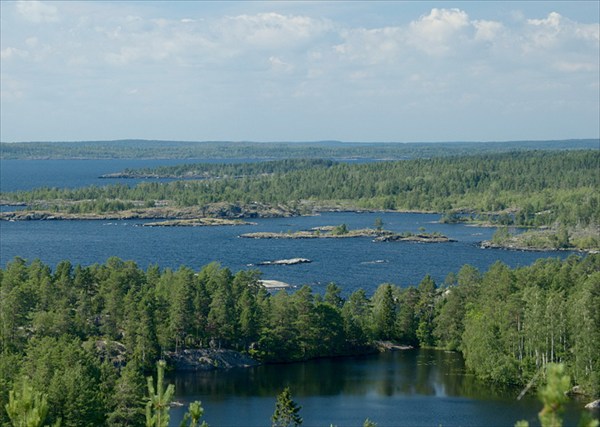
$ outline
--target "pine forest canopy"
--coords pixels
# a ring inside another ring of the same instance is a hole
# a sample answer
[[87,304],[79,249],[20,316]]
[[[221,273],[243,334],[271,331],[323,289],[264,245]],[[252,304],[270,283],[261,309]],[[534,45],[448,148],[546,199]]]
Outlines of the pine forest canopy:
[[[29,263],[19,257],[0,270],[0,295],[2,302],[0,340],[0,408],[8,402],[8,391],[19,385],[25,376],[34,390],[47,396],[49,422],[62,418],[63,425],[121,424],[144,415],[135,409],[137,396],[144,393],[143,371],[150,372],[163,352],[206,347],[210,342],[246,353],[264,362],[294,361],[371,351],[376,341],[385,340],[417,346],[434,346],[463,352],[467,369],[478,377],[494,383],[522,386],[549,363],[563,363],[574,384],[592,396],[600,395],[600,353],[596,350],[600,337],[600,254],[581,257],[573,255],[566,259],[539,259],[534,265],[512,269],[498,262],[485,273],[466,265],[439,286],[428,275],[417,285],[404,288],[382,283],[372,296],[359,289],[346,297],[340,287],[330,283],[324,295],[316,295],[307,285],[292,293],[271,294],[258,285],[259,273],[251,270],[234,273],[213,262],[197,272],[184,266],[174,270],[150,266],[145,272],[132,262],[111,258],[103,265],[82,266],[63,261],[54,270],[37,259]],[[7,423],[7,413],[0,411],[0,423]]]

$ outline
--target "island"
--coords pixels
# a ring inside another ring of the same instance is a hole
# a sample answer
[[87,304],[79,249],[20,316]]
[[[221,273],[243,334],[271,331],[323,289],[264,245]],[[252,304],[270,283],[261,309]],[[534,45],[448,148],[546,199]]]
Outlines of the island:
[[309,263],[313,262],[309,259],[303,258],[293,258],[291,259],[285,259],[270,261],[263,261],[256,264],[257,266],[278,265],[293,265],[298,264]]
[[198,218],[194,219],[184,219],[168,220],[156,222],[143,223],[143,227],[193,227],[216,226],[226,226],[249,225],[256,225],[256,223],[235,219],[235,220],[218,218]]
[[425,243],[431,243],[454,242],[455,240],[449,238],[437,232],[430,233],[420,232],[416,234],[410,232],[396,233],[388,230],[367,228],[351,230],[344,224],[336,226],[324,226],[312,228],[308,230],[281,232],[258,232],[241,234],[239,237],[243,238],[260,239],[316,239],[339,238],[347,238],[368,237],[373,238],[373,242],[396,242],[403,241]]

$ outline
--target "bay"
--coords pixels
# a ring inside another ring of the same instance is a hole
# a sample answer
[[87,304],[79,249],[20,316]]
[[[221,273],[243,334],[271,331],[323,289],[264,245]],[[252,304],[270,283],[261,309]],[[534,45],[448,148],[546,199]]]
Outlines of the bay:
[[[190,402],[200,400],[205,411],[203,419],[213,426],[248,427],[269,425],[275,406],[276,396],[284,387],[290,387],[293,399],[302,407],[300,414],[304,418],[303,426],[360,426],[367,417],[380,427],[419,426],[513,426],[517,420],[526,419],[532,425],[540,425],[536,416],[542,406],[535,395],[527,395],[521,400],[516,399],[520,390],[494,388],[465,373],[462,357],[459,353],[418,349],[365,356],[315,360],[302,363],[241,368],[224,371],[171,374],[166,379],[175,384],[175,400],[185,405],[171,409],[173,425],[177,425]],[[565,426],[577,425],[582,404],[573,401],[566,407]]]

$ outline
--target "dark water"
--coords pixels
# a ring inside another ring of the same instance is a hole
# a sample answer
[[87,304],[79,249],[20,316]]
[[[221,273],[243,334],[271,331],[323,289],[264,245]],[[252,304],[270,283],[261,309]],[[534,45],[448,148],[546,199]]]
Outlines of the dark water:
[[[309,284],[318,293],[331,281],[339,283],[347,294],[361,287],[371,294],[380,283],[389,282],[404,286],[417,283],[428,273],[440,284],[449,272],[457,272],[463,264],[471,264],[483,271],[498,260],[512,267],[528,265],[541,257],[567,257],[567,252],[523,252],[479,249],[478,242],[490,238],[495,229],[438,224],[439,215],[387,213],[328,213],[312,217],[256,220],[257,225],[192,228],[151,228],[142,226],[145,221],[62,221],[0,222],[0,265],[4,266],[17,255],[30,260],[37,258],[53,266],[65,258],[80,264],[104,263],[111,255],[134,261],[144,268],[151,264],[174,268],[184,265],[197,269],[215,260],[235,271],[255,267],[247,265],[263,261],[299,257],[311,259],[313,263],[290,266],[261,266],[263,278],[280,280],[295,285]],[[360,425],[368,417],[382,426],[425,425],[512,426],[516,420],[525,418],[535,423],[539,405],[536,399],[515,400],[515,391],[504,392],[478,382],[464,373],[460,354],[417,350],[365,357],[314,361],[296,364],[266,366],[215,373],[181,374],[175,377],[177,399],[186,402],[201,399],[211,426],[242,426],[269,425],[277,394],[288,384],[301,406],[305,426]],[[189,162],[182,160],[84,160],[22,161],[0,161],[1,191],[24,190],[41,186],[75,187],[119,181],[132,184],[132,180],[100,180],[97,176],[126,168],[158,166]],[[422,244],[401,242],[375,243],[367,238],[345,239],[272,240],[241,239],[238,234],[259,231],[291,231],[344,223],[350,228],[372,227],[377,217],[382,219],[387,230],[416,232],[421,226],[430,232],[438,231],[459,241],[445,244]],[[577,405],[572,405],[567,425],[574,425]],[[181,409],[174,409],[174,421],[183,414]]]
[[[189,402],[200,400],[205,410],[204,419],[212,426],[268,426],[275,407],[275,396],[288,385],[295,401],[302,406],[300,413],[304,420],[303,426],[359,426],[367,417],[381,426],[513,426],[517,420],[526,419],[535,426],[541,405],[535,396],[527,396],[520,401],[515,400],[520,390],[499,390],[477,381],[471,376],[465,375],[461,354],[434,350],[410,350],[368,356],[319,360],[287,365],[274,365],[245,369],[235,369],[225,372],[211,372],[180,374],[167,378],[175,384],[176,397],[185,407],[172,409],[173,424],[178,422]],[[579,416],[579,404],[571,404],[566,412],[565,425],[575,425]]]

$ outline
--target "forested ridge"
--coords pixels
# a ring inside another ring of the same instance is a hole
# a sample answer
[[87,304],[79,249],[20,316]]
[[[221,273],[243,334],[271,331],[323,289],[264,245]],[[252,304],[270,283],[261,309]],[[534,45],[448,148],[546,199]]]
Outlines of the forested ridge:
[[[243,351],[264,362],[304,360],[317,357],[351,354],[370,350],[376,341],[385,340],[416,346],[433,346],[462,351],[467,368],[479,377],[492,382],[514,385],[524,385],[550,362],[563,363],[575,384],[594,397],[600,395],[600,311],[600,255],[571,256],[565,260],[542,258],[531,266],[512,269],[498,262],[485,273],[467,265],[438,285],[428,275],[417,285],[404,288],[382,283],[372,296],[360,290],[346,296],[338,285],[330,284],[324,296],[316,294],[306,285],[295,292],[270,294],[258,284],[258,271],[232,272],[214,263],[196,271],[183,266],[174,271],[153,266],[144,271],[133,262],[112,258],[102,265],[82,266],[63,261],[53,270],[38,260],[28,263],[18,257],[0,271],[1,322],[0,407],[4,408],[9,390],[27,376],[35,390],[47,394],[50,423],[61,417],[63,425],[87,425],[143,423],[143,415],[138,409],[144,394],[143,372],[154,369],[156,360],[168,351],[213,346]],[[6,413],[0,411],[2,424],[8,422]]]
[[[280,173],[248,175],[238,178],[175,181],[166,183],[145,182],[132,187],[124,185],[113,185],[72,189],[42,188],[24,192],[2,193],[0,197],[3,201],[28,203],[33,209],[49,209],[59,212],[80,213],[116,211],[149,206],[201,207],[215,202],[281,204],[296,208],[315,209],[326,207],[432,211],[449,213],[460,212],[491,214],[490,218],[497,218],[501,212],[512,224],[530,226],[552,226],[558,223],[570,226],[600,225],[600,205],[598,199],[600,154],[598,150],[561,151],[546,151],[519,152],[361,164],[338,163],[321,165]],[[236,175],[236,168],[248,168],[248,164],[232,166],[232,173]]]
[[301,142],[187,141],[135,140],[51,142],[0,142],[0,158],[5,159],[114,159],[118,158],[235,159],[331,158],[399,159],[510,151],[515,150],[565,150],[598,148],[598,139],[576,139],[572,140],[479,142],[397,143],[372,143],[329,141]]
[[330,167],[335,163],[331,160],[321,159],[284,159],[282,160],[262,161],[242,163],[197,163],[168,166],[163,166],[155,168],[127,169],[123,170],[122,173],[110,174],[107,176],[122,175],[128,177],[167,177],[186,178],[190,177],[199,178],[222,178],[229,177],[236,178],[248,176],[290,172],[291,171],[311,168]]

